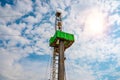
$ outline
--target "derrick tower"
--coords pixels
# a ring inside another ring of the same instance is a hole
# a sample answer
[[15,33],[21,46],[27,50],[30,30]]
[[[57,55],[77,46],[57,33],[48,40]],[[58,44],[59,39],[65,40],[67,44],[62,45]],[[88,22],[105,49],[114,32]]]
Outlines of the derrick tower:
[[74,35],[69,33],[63,32],[62,29],[62,23],[61,12],[56,12],[56,13],[55,17],[56,15],[55,22],[55,32],[54,36],[51,37],[49,41],[49,45],[54,48],[53,54],[52,67],[52,80],[65,80],[65,63],[64,65],[65,58],[64,54],[65,50],[71,46],[73,44],[74,40]]

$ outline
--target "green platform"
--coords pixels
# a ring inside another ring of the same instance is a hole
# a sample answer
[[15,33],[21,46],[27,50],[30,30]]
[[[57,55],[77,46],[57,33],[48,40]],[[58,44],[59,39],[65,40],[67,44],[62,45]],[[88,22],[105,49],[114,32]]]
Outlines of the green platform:
[[69,47],[73,44],[74,40],[74,35],[72,34],[67,33],[59,30],[57,30],[54,36],[50,38],[49,43],[51,47],[58,47],[59,45],[59,40],[63,40],[64,42],[65,49]]

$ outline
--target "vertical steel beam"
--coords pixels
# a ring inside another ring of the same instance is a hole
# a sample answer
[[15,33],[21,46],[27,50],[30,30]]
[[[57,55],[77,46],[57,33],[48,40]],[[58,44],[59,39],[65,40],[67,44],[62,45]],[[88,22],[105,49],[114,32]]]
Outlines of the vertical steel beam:
[[56,51],[56,48],[54,47],[53,57],[52,66],[52,80],[57,80],[58,78],[58,55]]
[[58,80],[64,80],[64,71],[65,73],[64,69],[65,71],[64,64],[64,41],[60,40],[59,51],[59,62],[58,66],[59,64],[58,69]]
[[53,64],[52,71],[52,80],[55,80],[55,49],[54,47],[53,56],[53,61],[52,66]]

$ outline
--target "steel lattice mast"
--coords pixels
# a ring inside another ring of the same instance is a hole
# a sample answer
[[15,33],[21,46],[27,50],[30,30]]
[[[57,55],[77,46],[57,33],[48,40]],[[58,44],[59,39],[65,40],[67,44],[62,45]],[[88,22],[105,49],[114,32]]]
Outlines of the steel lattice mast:
[[52,70],[52,80],[65,80],[65,66],[64,62],[65,58],[64,55],[64,51],[73,44],[74,40],[74,35],[72,34],[67,33],[62,31],[62,24],[61,13],[60,12],[56,12],[55,27],[55,31],[56,31],[53,37],[51,37],[49,43],[50,41],[50,46],[53,47],[54,47],[53,56],[53,60],[52,65],[53,63]]

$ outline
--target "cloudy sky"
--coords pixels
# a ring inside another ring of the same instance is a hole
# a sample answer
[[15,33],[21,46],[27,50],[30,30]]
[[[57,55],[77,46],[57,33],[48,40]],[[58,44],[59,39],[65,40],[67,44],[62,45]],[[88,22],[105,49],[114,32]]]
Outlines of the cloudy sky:
[[65,63],[66,67],[66,76],[67,80],[120,80],[120,0],[0,0],[0,80],[48,80],[51,74],[50,71],[52,52],[53,48],[49,47],[49,40],[51,36],[55,33],[54,29],[55,19],[55,12],[58,10],[62,12],[63,27],[63,31],[71,33],[75,35],[75,41],[73,45],[68,49],[67,49],[65,53],[66,59]]

